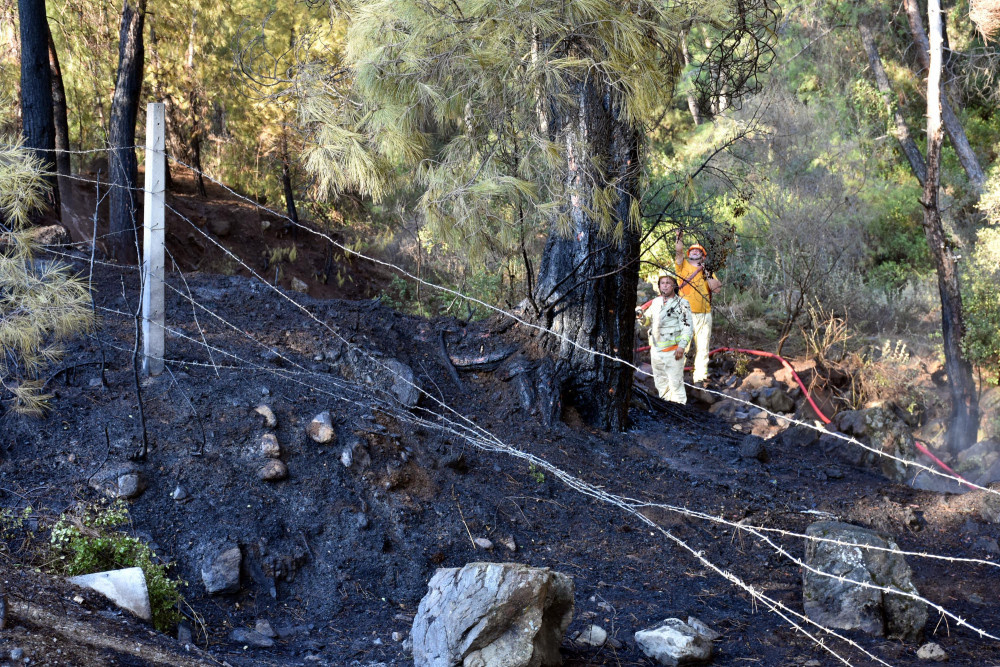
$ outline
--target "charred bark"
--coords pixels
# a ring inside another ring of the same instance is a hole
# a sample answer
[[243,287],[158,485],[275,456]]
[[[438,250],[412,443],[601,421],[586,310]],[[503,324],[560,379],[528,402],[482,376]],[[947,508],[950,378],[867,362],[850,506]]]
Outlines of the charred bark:
[[71,166],[68,121],[68,117],[65,92],[58,55],[49,29],[46,24],[48,52],[51,80],[53,107],[54,133],[57,170],[59,177],[65,178],[71,175]]
[[46,200],[57,216],[60,212],[58,184],[54,170],[55,134],[51,76],[48,51],[48,27],[44,0],[18,0],[18,14],[21,50],[21,105],[23,132],[26,147],[34,151],[47,173],[45,178],[50,187]]
[[[564,399],[575,406],[585,421],[608,430],[623,430],[627,425],[627,413],[631,395],[633,368],[619,360],[633,358],[634,314],[640,255],[639,231],[629,223],[629,210],[638,195],[641,133],[624,118],[623,110],[606,84],[592,80],[578,83],[574,95],[577,105],[557,119],[565,130],[568,159],[568,211],[571,222],[571,234],[564,236],[553,230],[543,251],[534,298],[541,310],[540,323],[559,335],[546,338],[544,345],[558,357],[557,371]],[[610,228],[621,222],[622,237],[615,239],[605,232],[610,227],[592,216],[593,192],[596,187],[613,187],[617,193]]]
[[965,359],[961,347],[964,330],[963,308],[955,261],[946,242],[941,221],[938,200],[942,138],[941,119],[944,102],[941,98],[942,49],[941,44],[941,13],[939,0],[929,0],[929,25],[930,29],[927,100],[927,177],[924,187],[924,230],[936,268],[942,308],[942,326],[946,369],[952,406],[948,430],[948,445],[951,452],[957,454],[977,441],[979,418],[978,396],[973,377],[971,364]]
[[124,0],[120,27],[119,60],[109,126],[109,164],[111,187],[109,194],[109,218],[110,248],[112,257],[122,263],[135,264],[138,260],[136,228],[137,202],[136,192],[138,172],[135,148],[135,132],[142,81],[144,60],[143,47],[143,29],[147,0]]

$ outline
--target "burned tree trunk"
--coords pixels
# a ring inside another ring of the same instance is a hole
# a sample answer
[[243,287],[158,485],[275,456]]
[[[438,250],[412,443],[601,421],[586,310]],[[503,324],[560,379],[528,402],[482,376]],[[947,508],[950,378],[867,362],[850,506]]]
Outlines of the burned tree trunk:
[[[568,159],[567,186],[571,233],[564,236],[553,230],[544,249],[534,298],[541,310],[540,323],[560,335],[546,338],[547,348],[555,352],[563,396],[592,424],[608,430],[625,429],[634,369],[618,360],[632,358],[634,333],[634,312],[639,266],[639,230],[630,224],[629,212],[638,195],[641,133],[626,121],[621,108],[606,86],[590,81],[580,83],[574,94],[579,106],[562,115]],[[610,221],[603,222],[593,216],[595,188],[612,188],[616,194]],[[619,236],[607,231],[619,226]]]
[[936,268],[942,308],[942,322],[945,362],[952,404],[948,433],[949,450],[955,455],[977,441],[979,419],[978,398],[970,364],[965,358],[961,348],[964,326],[962,302],[955,261],[946,242],[940,216],[938,197],[942,138],[941,83],[942,55],[941,14],[939,0],[929,0],[930,54],[928,72],[927,103],[927,175],[924,187],[924,230]]
[[109,196],[109,227],[111,256],[120,262],[133,264],[138,261],[136,228],[137,202],[136,190],[138,174],[135,147],[135,132],[142,81],[144,60],[142,36],[147,0],[124,0],[120,28],[119,62],[112,104],[109,131],[109,166],[111,185]]
[[60,214],[58,183],[54,174],[55,135],[52,92],[48,50],[48,27],[44,0],[18,0],[18,14],[21,49],[21,103],[22,121],[26,147],[33,150],[44,166],[47,181],[51,187],[48,196],[48,201],[56,215]]

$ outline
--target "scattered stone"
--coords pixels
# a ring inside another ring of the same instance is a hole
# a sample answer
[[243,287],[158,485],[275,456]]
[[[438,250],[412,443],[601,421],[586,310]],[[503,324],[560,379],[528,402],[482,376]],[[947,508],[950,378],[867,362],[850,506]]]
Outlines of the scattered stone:
[[98,388],[103,387],[103,380],[99,377],[93,377],[88,382],[88,386],[91,388]]
[[606,642],[606,645],[616,650],[620,650],[624,648],[624,643],[617,639],[613,637],[609,637]]
[[238,546],[228,545],[222,549],[206,556],[202,563],[201,572],[203,582],[208,594],[222,594],[235,593],[240,590],[240,569],[242,561],[242,554]]
[[[805,611],[808,617],[824,626],[847,630],[860,630],[872,635],[915,640],[921,636],[927,619],[926,604],[915,599],[860,586],[853,582],[894,589],[914,595],[919,594],[912,580],[912,572],[893,540],[881,536],[874,531],[847,524],[829,521],[814,523],[807,528],[806,535],[836,540],[845,545],[806,539],[805,563],[813,569],[843,578],[835,579],[803,569],[803,594]],[[864,549],[865,545],[889,550]]]
[[190,495],[186,489],[182,486],[178,485],[174,490],[171,495],[174,500],[179,502],[184,501],[190,498]]
[[254,630],[248,630],[241,628],[237,628],[232,631],[229,636],[230,640],[236,643],[249,646],[256,648],[270,648],[274,646],[274,640]]
[[598,625],[591,624],[584,628],[575,639],[577,643],[585,646],[600,647],[604,645],[608,638],[607,632]]
[[777,413],[785,413],[794,411],[795,407],[795,402],[784,390],[778,387],[764,387],[755,392],[754,402],[767,410]]
[[261,439],[260,448],[260,453],[265,457],[275,459],[279,458],[281,454],[281,449],[275,434],[271,433],[264,433]]
[[288,469],[285,463],[278,459],[270,459],[257,471],[257,477],[261,480],[270,482],[282,480],[288,478]]
[[889,403],[876,403],[862,411],[865,426],[870,446],[875,449],[896,458],[880,455],[874,463],[889,479],[908,484],[914,477],[913,470],[902,461],[896,460],[913,461],[917,460],[917,453],[912,435],[908,426],[898,418]]
[[517,545],[513,537],[500,538],[500,543],[507,549],[512,552],[517,552]]
[[990,554],[1000,554],[1000,545],[996,539],[988,536],[981,536],[976,541],[973,546],[974,549],[980,550]]
[[918,659],[929,661],[943,662],[948,660],[948,656],[941,646],[933,642],[922,645],[916,654]]
[[761,369],[755,369],[745,377],[740,385],[740,389],[746,392],[750,392],[775,385],[773,377],[769,376]]
[[507,667],[544,667],[562,664],[559,648],[573,613],[573,583],[570,577],[546,568],[534,568],[514,563],[470,563],[464,567],[437,570],[429,583],[429,590],[420,603],[411,634],[415,667],[435,667],[439,665],[503,665]]
[[275,638],[277,634],[272,627],[270,623],[267,619],[257,619],[255,623],[255,631],[264,636],[270,638]]
[[301,280],[293,276],[290,283],[292,289],[297,292],[304,293],[308,293],[308,284]]
[[353,455],[351,449],[345,448],[341,451],[340,461],[344,467],[348,468],[352,465],[353,461]]
[[398,642],[402,642],[406,639],[406,635],[401,632],[396,631],[391,634],[392,641]]
[[270,394],[270,389],[266,386],[262,386],[261,389],[261,395],[264,396],[269,396]]
[[193,643],[193,632],[191,627],[186,623],[180,623],[177,627],[177,638],[180,643],[184,645]]
[[421,391],[415,375],[410,367],[396,359],[378,356],[372,352],[352,349],[344,356],[345,363],[340,369],[347,379],[352,379],[380,391],[390,394],[405,408],[415,407],[420,399]]
[[11,650],[9,655],[11,660],[16,661],[20,661],[24,656],[24,650],[18,647]]
[[771,459],[764,445],[764,440],[756,435],[746,435],[741,442],[739,453],[741,458],[746,459],[755,459],[765,464]]
[[330,412],[324,411],[314,417],[306,428],[307,433],[314,442],[321,444],[326,444],[332,442],[335,437],[335,432],[333,427]]
[[807,447],[812,445],[818,441],[823,434],[815,429],[802,425],[794,424],[781,433],[780,438],[783,445],[794,447]]
[[705,662],[711,659],[714,648],[711,640],[701,634],[694,628],[677,618],[671,618],[663,621],[660,626],[635,633],[636,642],[645,655],[663,665],[669,667],[696,662]]
[[142,569],[138,567],[128,568],[77,576],[68,578],[69,582],[82,587],[88,588],[102,594],[121,608],[130,611],[137,616],[145,620],[151,620],[152,615],[146,581]]
[[90,486],[96,490],[112,498],[118,498],[133,499],[138,497],[146,488],[145,480],[138,469],[132,463],[116,466],[98,471],[90,480]]
[[849,410],[838,413],[835,417],[833,422],[837,430],[849,436],[856,437],[865,437],[868,433],[863,411],[858,410]]
[[35,244],[46,246],[67,245],[72,242],[70,235],[66,228],[59,224],[45,226],[32,228],[28,228],[27,233],[29,239]]
[[482,549],[487,550],[492,550],[494,545],[492,541],[486,538],[478,537],[473,540],[476,546]]
[[696,617],[689,616],[686,623],[693,628],[710,641],[714,641],[722,638],[721,634]]
[[264,417],[264,424],[266,428],[273,429],[277,427],[277,419],[271,407],[265,404],[260,404],[253,410],[258,414]]
[[214,217],[208,221],[208,229],[213,234],[220,237],[226,237],[232,232],[232,223],[228,218]]

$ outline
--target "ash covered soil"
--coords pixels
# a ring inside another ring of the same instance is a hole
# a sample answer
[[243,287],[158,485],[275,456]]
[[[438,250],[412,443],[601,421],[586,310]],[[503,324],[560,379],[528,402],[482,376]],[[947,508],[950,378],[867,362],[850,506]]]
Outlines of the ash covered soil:
[[[827,450],[766,441],[770,462],[739,456],[743,434],[696,405],[653,409],[636,399],[629,433],[607,433],[585,426],[569,405],[550,426],[538,409],[524,408],[511,368],[542,368],[530,331],[492,319],[467,325],[452,319],[431,321],[400,314],[374,301],[317,300],[290,292],[306,313],[256,279],[175,273],[168,276],[168,372],[140,382],[149,449],[145,460],[130,461],[142,443],[132,363],[133,320],[104,310],[100,331],[71,343],[61,372],[49,383],[52,410],[45,418],[9,420],[3,425],[0,500],[5,508],[41,507],[53,514],[100,496],[100,479],[129,465],[139,472],[146,489],[129,503],[133,526],[188,584],[183,594],[205,624],[193,624],[195,647],[189,649],[88,593],[51,578],[2,558],[2,581],[11,609],[0,639],[0,657],[19,646],[33,664],[217,664],[244,665],[413,663],[403,641],[434,570],[479,561],[510,561],[559,570],[575,582],[576,611],[562,648],[566,665],[652,665],[635,645],[633,633],[669,617],[695,615],[721,633],[714,665],[832,665],[840,662],[669,539],[626,512],[574,490],[543,469],[507,453],[482,450],[462,435],[474,427],[612,494],[801,533],[812,522],[831,516],[887,533],[906,551],[992,559],[987,547],[1000,529],[979,516],[979,495],[949,496],[902,487]],[[802,572],[792,561],[735,529],[663,509],[649,509],[647,516],[710,561],[794,610],[802,612]],[[996,568],[909,557],[919,592],[985,629],[1000,629]],[[931,612],[925,634],[944,648],[954,665],[1000,664],[1000,646]],[[405,364],[428,395],[404,410],[378,385],[378,371],[350,361],[368,355]],[[243,553],[241,590],[233,595],[207,595],[201,578],[203,559],[233,544]],[[137,295],[116,269],[96,267],[97,306],[132,313]],[[845,633],[890,664],[917,664],[917,644]],[[261,481],[261,438],[268,432],[276,436],[289,477],[280,481]],[[460,371],[457,383],[443,360],[442,330],[452,357],[476,361],[502,350],[519,349],[498,366]],[[255,648],[229,638],[234,629],[251,629],[263,618],[279,633],[273,648]],[[332,413],[337,440],[324,446],[309,439],[304,427],[322,410]],[[570,637],[594,622],[615,639],[599,649],[576,644]],[[874,664],[859,651],[828,638],[827,644],[856,664]],[[255,408],[262,403],[272,408],[278,426],[269,430]],[[799,558],[804,545],[796,538],[773,537]],[[74,638],[57,620],[91,624]],[[120,643],[95,647],[87,637],[117,637]],[[35,617],[17,613],[30,603],[46,612]],[[188,294],[227,322],[191,305]],[[106,359],[103,384],[98,361]]]

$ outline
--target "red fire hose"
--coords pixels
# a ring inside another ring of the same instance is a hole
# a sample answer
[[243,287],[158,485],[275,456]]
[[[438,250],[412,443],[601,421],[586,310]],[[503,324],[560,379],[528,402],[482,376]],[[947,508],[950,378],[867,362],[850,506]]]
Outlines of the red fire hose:
[[[789,371],[818,417],[825,424],[830,424],[831,420],[817,406],[803,382],[787,360],[776,354],[764,351],[740,348],[720,347],[710,351],[708,356],[713,356],[721,352],[730,351],[752,354],[756,356],[778,359]],[[919,451],[928,457],[937,465],[959,480],[960,482],[973,489],[977,488],[966,480],[936,456],[921,442],[914,440],[915,445]],[[649,345],[636,348],[636,352],[650,350]]]

